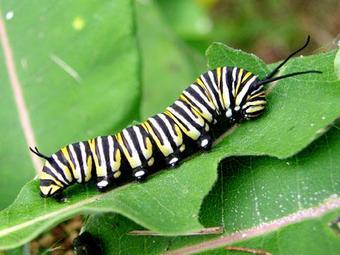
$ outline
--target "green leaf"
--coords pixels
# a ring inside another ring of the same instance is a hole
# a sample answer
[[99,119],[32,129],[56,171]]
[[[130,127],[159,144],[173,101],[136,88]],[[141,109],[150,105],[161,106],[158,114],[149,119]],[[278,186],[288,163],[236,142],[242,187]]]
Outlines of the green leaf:
[[[200,212],[200,220],[206,227],[221,226],[226,230],[222,236],[210,235],[196,237],[168,237],[136,236],[126,235],[133,230],[139,230],[143,228],[119,216],[110,214],[95,215],[90,216],[86,223],[85,230],[102,240],[101,245],[106,254],[136,254],[142,250],[147,254],[162,254],[166,251],[176,250],[179,254],[203,251],[231,245],[267,250],[275,254],[336,254],[340,245],[337,228],[331,224],[340,214],[340,160],[338,156],[340,152],[340,131],[334,128],[296,156],[283,160],[267,157],[235,157],[224,160],[220,169],[219,178],[213,189],[205,199]],[[217,250],[206,254],[219,254]]]
[[[292,155],[306,146],[322,132],[318,131],[328,125],[339,115],[338,96],[340,92],[339,83],[335,78],[333,63],[334,59],[334,52],[296,59],[286,66],[287,71],[291,68],[301,70],[312,67],[324,71],[322,75],[307,75],[281,81],[277,83],[269,97],[268,110],[266,115],[257,120],[245,123],[210,152],[199,155],[183,163],[181,167],[173,171],[164,171],[152,177],[144,185],[130,184],[107,193],[96,195],[93,186],[89,188],[83,186],[68,190],[67,194],[72,194],[67,204],[59,204],[48,199],[43,203],[37,192],[38,188],[37,182],[32,182],[25,186],[15,203],[8,209],[0,213],[0,248],[7,247],[12,247],[28,240],[47,228],[77,213],[96,212],[117,212],[129,218],[147,228],[168,235],[177,235],[196,230],[202,227],[198,222],[198,214],[201,202],[210,189],[217,178],[217,165],[222,158],[234,155],[257,155],[262,154],[286,156]],[[318,102],[318,107],[309,107],[313,102]],[[230,59],[238,59],[232,56],[236,53],[230,51]],[[303,128],[306,133],[299,137]],[[310,125],[312,120],[315,125]],[[14,243],[12,237],[16,237]],[[21,215],[17,217],[12,215]]]
[[206,54],[208,58],[208,66],[212,69],[223,66],[231,66],[231,67],[235,66],[240,67],[253,73],[260,77],[264,77],[269,71],[264,62],[259,58],[255,55],[250,53],[244,52],[238,49],[234,49],[225,45],[221,43],[214,43],[207,49]]
[[144,119],[163,110],[174,101],[183,90],[192,82],[194,77],[198,76],[205,68],[205,62],[202,56],[199,55],[187,47],[180,41],[175,36],[172,32],[165,24],[154,1],[136,2],[137,23],[137,27],[142,59],[143,96],[142,101],[141,115]]
[[[2,120],[1,131],[0,168],[0,191],[1,195],[0,208],[13,200],[23,183],[34,176],[34,171],[29,154],[28,145],[22,133],[33,133],[38,143],[29,146],[37,145],[44,153],[49,154],[66,144],[100,135],[109,134],[122,128],[132,120],[139,118],[138,108],[140,101],[139,72],[139,58],[137,53],[134,24],[132,17],[130,1],[117,0],[112,2],[92,3],[85,3],[77,1],[57,2],[47,2],[43,4],[39,1],[2,1],[0,5],[9,40],[10,47],[12,51],[17,75],[23,95],[23,101],[12,91],[6,66],[10,65],[10,61],[1,55],[0,72],[0,116]],[[33,131],[22,128],[23,117],[18,114],[14,96],[25,103]]]

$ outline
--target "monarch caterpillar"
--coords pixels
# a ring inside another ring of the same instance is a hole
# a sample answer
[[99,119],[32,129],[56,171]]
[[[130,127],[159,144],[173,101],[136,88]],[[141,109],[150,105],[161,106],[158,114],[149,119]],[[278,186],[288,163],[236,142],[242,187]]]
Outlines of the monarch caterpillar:
[[150,173],[165,167],[176,167],[182,159],[199,150],[209,150],[216,135],[214,133],[219,127],[225,131],[229,125],[258,117],[263,113],[266,102],[266,91],[263,85],[282,79],[297,75],[309,73],[322,73],[318,71],[312,70],[292,73],[280,76],[274,77],[280,69],[288,60],[306,47],[311,39],[308,35],[306,43],[299,49],[292,53],[262,80],[252,73],[237,67],[220,67],[202,74],[189,87],[185,89],[177,100],[163,112],[149,118],[142,123],[125,128],[116,135],[102,136],[85,141],[74,143],[66,146],[50,156],[40,153],[38,149],[29,148],[33,153],[46,160],[43,168],[39,175],[40,183],[40,192],[43,197],[59,197],[65,188],[76,182],[83,183],[95,180],[98,191],[105,191],[114,184],[130,175],[139,182],[143,181]]

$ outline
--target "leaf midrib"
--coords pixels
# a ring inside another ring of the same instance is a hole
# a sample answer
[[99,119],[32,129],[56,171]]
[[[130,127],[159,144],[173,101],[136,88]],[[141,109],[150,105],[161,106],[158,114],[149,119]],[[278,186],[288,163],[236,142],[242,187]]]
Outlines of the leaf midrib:
[[165,254],[171,255],[190,254],[195,254],[207,250],[214,249],[225,246],[225,245],[238,242],[247,240],[255,237],[261,235],[269,233],[289,225],[297,223],[306,220],[320,217],[329,212],[336,209],[340,209],[340,198],[334,198],[331,196],[317,206],[299,210],[293,213],[283,217],[273,220],[269,222],[264,222],[259,225],[243,230],[237,231],[227,235],[211,240],[203,242],[171,251]]

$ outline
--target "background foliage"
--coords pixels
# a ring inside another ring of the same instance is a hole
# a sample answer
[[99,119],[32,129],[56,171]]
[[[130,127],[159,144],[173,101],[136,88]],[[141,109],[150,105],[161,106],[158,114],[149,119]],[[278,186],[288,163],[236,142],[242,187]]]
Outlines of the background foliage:
[[[340,116],[340,83],[336,76],[340,73],[339,54],[333,51],[295,59],[282,71],[289,72],[310,69],[323,70],[323,76],[306,75],[283,81],[271,88],[267,113],[260,119],[239,127],[207,154],[197,155],[175,171],[164,171],[152,177],[143,185],[130,184],[99,196],[92,185],[71,188],[68,192],[70,198],[65,205],[50,200],[42,201],[38,194],[37,181],[30,181],[22,190],[14,203],[0,213],[0,250],[17,247],[40,235],[44,231],[76,214],[90,214],[83,228],[100,239],[105,254],[157,254],[178,249],[193,252],[198,244],[209,254],[235,254],[222,248],[231,244],[266,250],[276,254],[333,254],[340,249],[339,237],[336,227],[331,224],[340,214],[338,207],[340,191],[339,174],[340,138],[336,118]],[[19,2],[1,2],[2,22],[6,28],[24,98],[38,145],[47,154],[68,143],[100,135],[111,134],[136,120],[141,120],[164,109],[200,73],[207,69],[222,65],[241,66],[263,77],[272,67],[256,56],[230,48],[217,41],[252,52],[270,62],[279,60],[302,43],[307,33],[311,33],[313,41],[308,51],[324,52],[336,47],[336,34],[339,30],[340,22],[337,16],[339,5],[338,1],[312,2],[306,6],[292,1],[226,1],[208,0],[186,1],[132,1],[116,0],[99,4],[68,1],[41,5],[41,1]],[[3,54],[0,63],[0,116],[3,120],[0,153],[0,207],[4,208],[12,202],[23,185],[35,175],[21,126],[7,70],[8,62]],[[178,237],[178,235],[213,226],[223,226],[222,243],[214,244],[220,236]],[[126,235],[130,231],[144,227],[173,237],[139,237]],[[41,253],[65,254],[63,246],[56,240],[50,247],[39,247]],[[270,232],[260,233],[268,223],[285,220],[285,224]],[[28,250],[27,246],[10,252],[19,254]],[[241,232],[240,239],[229,239]],[[257,230],[257,236],[250,235],[253,229]],[[304,217],[313,214],[315,218]],[[214,251],[206,251],[210,246]]]

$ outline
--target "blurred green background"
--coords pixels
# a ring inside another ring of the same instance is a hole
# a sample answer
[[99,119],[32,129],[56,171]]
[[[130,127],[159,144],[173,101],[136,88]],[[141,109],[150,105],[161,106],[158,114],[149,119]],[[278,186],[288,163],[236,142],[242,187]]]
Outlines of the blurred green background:
[[285,57],[296,45],[296,41],[302,41],[309,33],[312,37],[312,44],[309,49],[321,48],[326,50],[335,47],[339,38],[340,28],[340,1],[334,0],[319,1],[315,0],[306,1],[280,0],[266,0],[258,1],[246,0],[242,1],[230,0],[174,0],[170,1],[164,0],[157,0],[166,21],[183,41],[203,54],[212,41],[220,41],[232,47],[252,52],[269,62],[274,62]]

